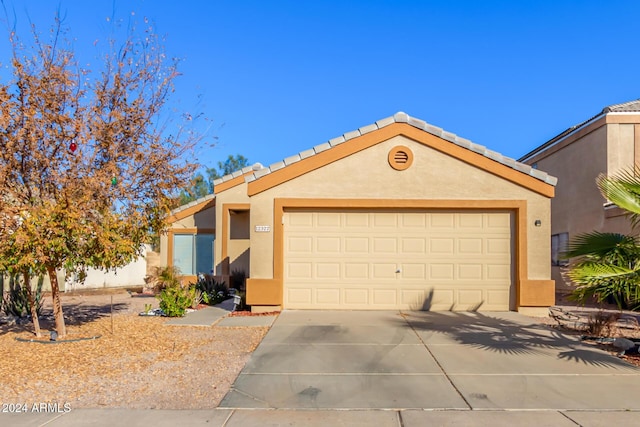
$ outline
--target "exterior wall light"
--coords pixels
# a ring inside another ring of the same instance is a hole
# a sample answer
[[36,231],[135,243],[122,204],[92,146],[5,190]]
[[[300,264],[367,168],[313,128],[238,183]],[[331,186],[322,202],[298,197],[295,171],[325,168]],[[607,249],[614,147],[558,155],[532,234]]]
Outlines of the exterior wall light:
[[536,219],[534,223],[534,224],[536,227],[540,227],[541,225],[541,220],[537,219]]

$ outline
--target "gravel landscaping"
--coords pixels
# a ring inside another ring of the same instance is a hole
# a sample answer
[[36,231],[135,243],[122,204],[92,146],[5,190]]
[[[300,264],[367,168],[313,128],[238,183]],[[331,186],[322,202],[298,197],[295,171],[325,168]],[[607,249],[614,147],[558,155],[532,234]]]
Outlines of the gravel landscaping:
[[[32,324],[0,324],[0,354],[4,355],[0,369],[0,386],[2,390],[2,404],[25,404],[29,406],[41,403],[69,404],[71,408],[119,407],[124,408],[198,409],[215,408],[226,393],[253,351],[268,331],[269,327],[209,327],[165,326],[167,318],[138,316],[148,303],[158,307],[158,301],[151,297],[134,297],[123,291],[108,294],[62,295],[68,330],[67,339],[98,338],[64,343],[23,342],[15,339],[34,339]],[[45,305],[40,325],[47,333],[54,327],[50,305]]]

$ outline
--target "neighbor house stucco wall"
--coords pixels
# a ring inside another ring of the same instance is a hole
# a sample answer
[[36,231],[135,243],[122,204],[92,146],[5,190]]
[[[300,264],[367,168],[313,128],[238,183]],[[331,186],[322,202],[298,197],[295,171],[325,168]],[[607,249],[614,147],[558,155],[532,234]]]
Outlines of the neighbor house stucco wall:
[[[558,178],[555,197],[551,202],[552,234],[568,233],[569,239],[573,239],[578,235],[594,231],[604,232],[627,233],[633,232],[629,221],[618,208],[604,208],[606,201],[597,187],[596,180],[600,174],[613,175],[624,169],[632,167],[636,158],[640,155],[637,125],[633,122],[640,122],[640,115],[608,115],[570,135],[549,149],[538,154],[527,162]],[[571,285],[565,274],[565,267],[552,266],[552,277],[561,288]]]

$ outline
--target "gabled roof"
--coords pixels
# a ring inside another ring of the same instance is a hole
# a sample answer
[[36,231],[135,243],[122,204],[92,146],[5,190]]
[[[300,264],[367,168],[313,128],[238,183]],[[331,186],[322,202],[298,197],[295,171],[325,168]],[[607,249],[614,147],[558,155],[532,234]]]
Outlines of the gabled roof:
[[397,123],[407,124],[479,155],[550,185],[555,186],[557,182],[556,178],[542,171],[535,169],[530,166],[498,153],[478,144],[416,118],[410,116],[402,112],[398,112],[392,116],[379,120],[374,123],[346,133],[321,144],[266,167],[259,164],[237,171],[218,180],[214,181],[214,186],[235,180],[240,183],[238,178],[244,175],[244,182],[251,183],[256,181],[279,170],[337,147],[346,142]]
[[623,103],[610,105],[603,108],[601,112],[591,117],[586,120],[567,129],[518,159],[518,161],[525,161],[540,153],[550,147],[592,123],[611,113],[640,113],[640,99],[631,101]]
[[179,220],[215,205],[215,194],[209,194],[198,199],[190,202],[186,204],[180,206],[172,210],[169,215],[168,222],[172,223]]

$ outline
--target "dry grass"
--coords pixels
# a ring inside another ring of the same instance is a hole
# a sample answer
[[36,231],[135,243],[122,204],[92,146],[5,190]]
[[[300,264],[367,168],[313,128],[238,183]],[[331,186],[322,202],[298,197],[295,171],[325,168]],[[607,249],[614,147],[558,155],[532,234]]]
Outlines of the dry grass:
[[[172,409],[209,408],[216,407],[231,385],[253,351],[269,328],[188,327],[164,326],[167,319],[137,316],[140,306],[153,301],[139,301],[126,295],[118,295],[117,311],[111,319],[109,296],[81,297],[80,303],[67,296],[67,313],[73,317],[74,310],[78,315],[68,328],[67,339],[71,339],[101,335],[100,339],[56,344],[17,341],[16,337],[29,339],[34,337],[29,328],[2,326],[0,330],[0,354],[4,355],[0,368],[0,382],[3,403],[69,403],[73,408],[89,407],[166,408]],[[43,327],[52,326],[45,319]]]

